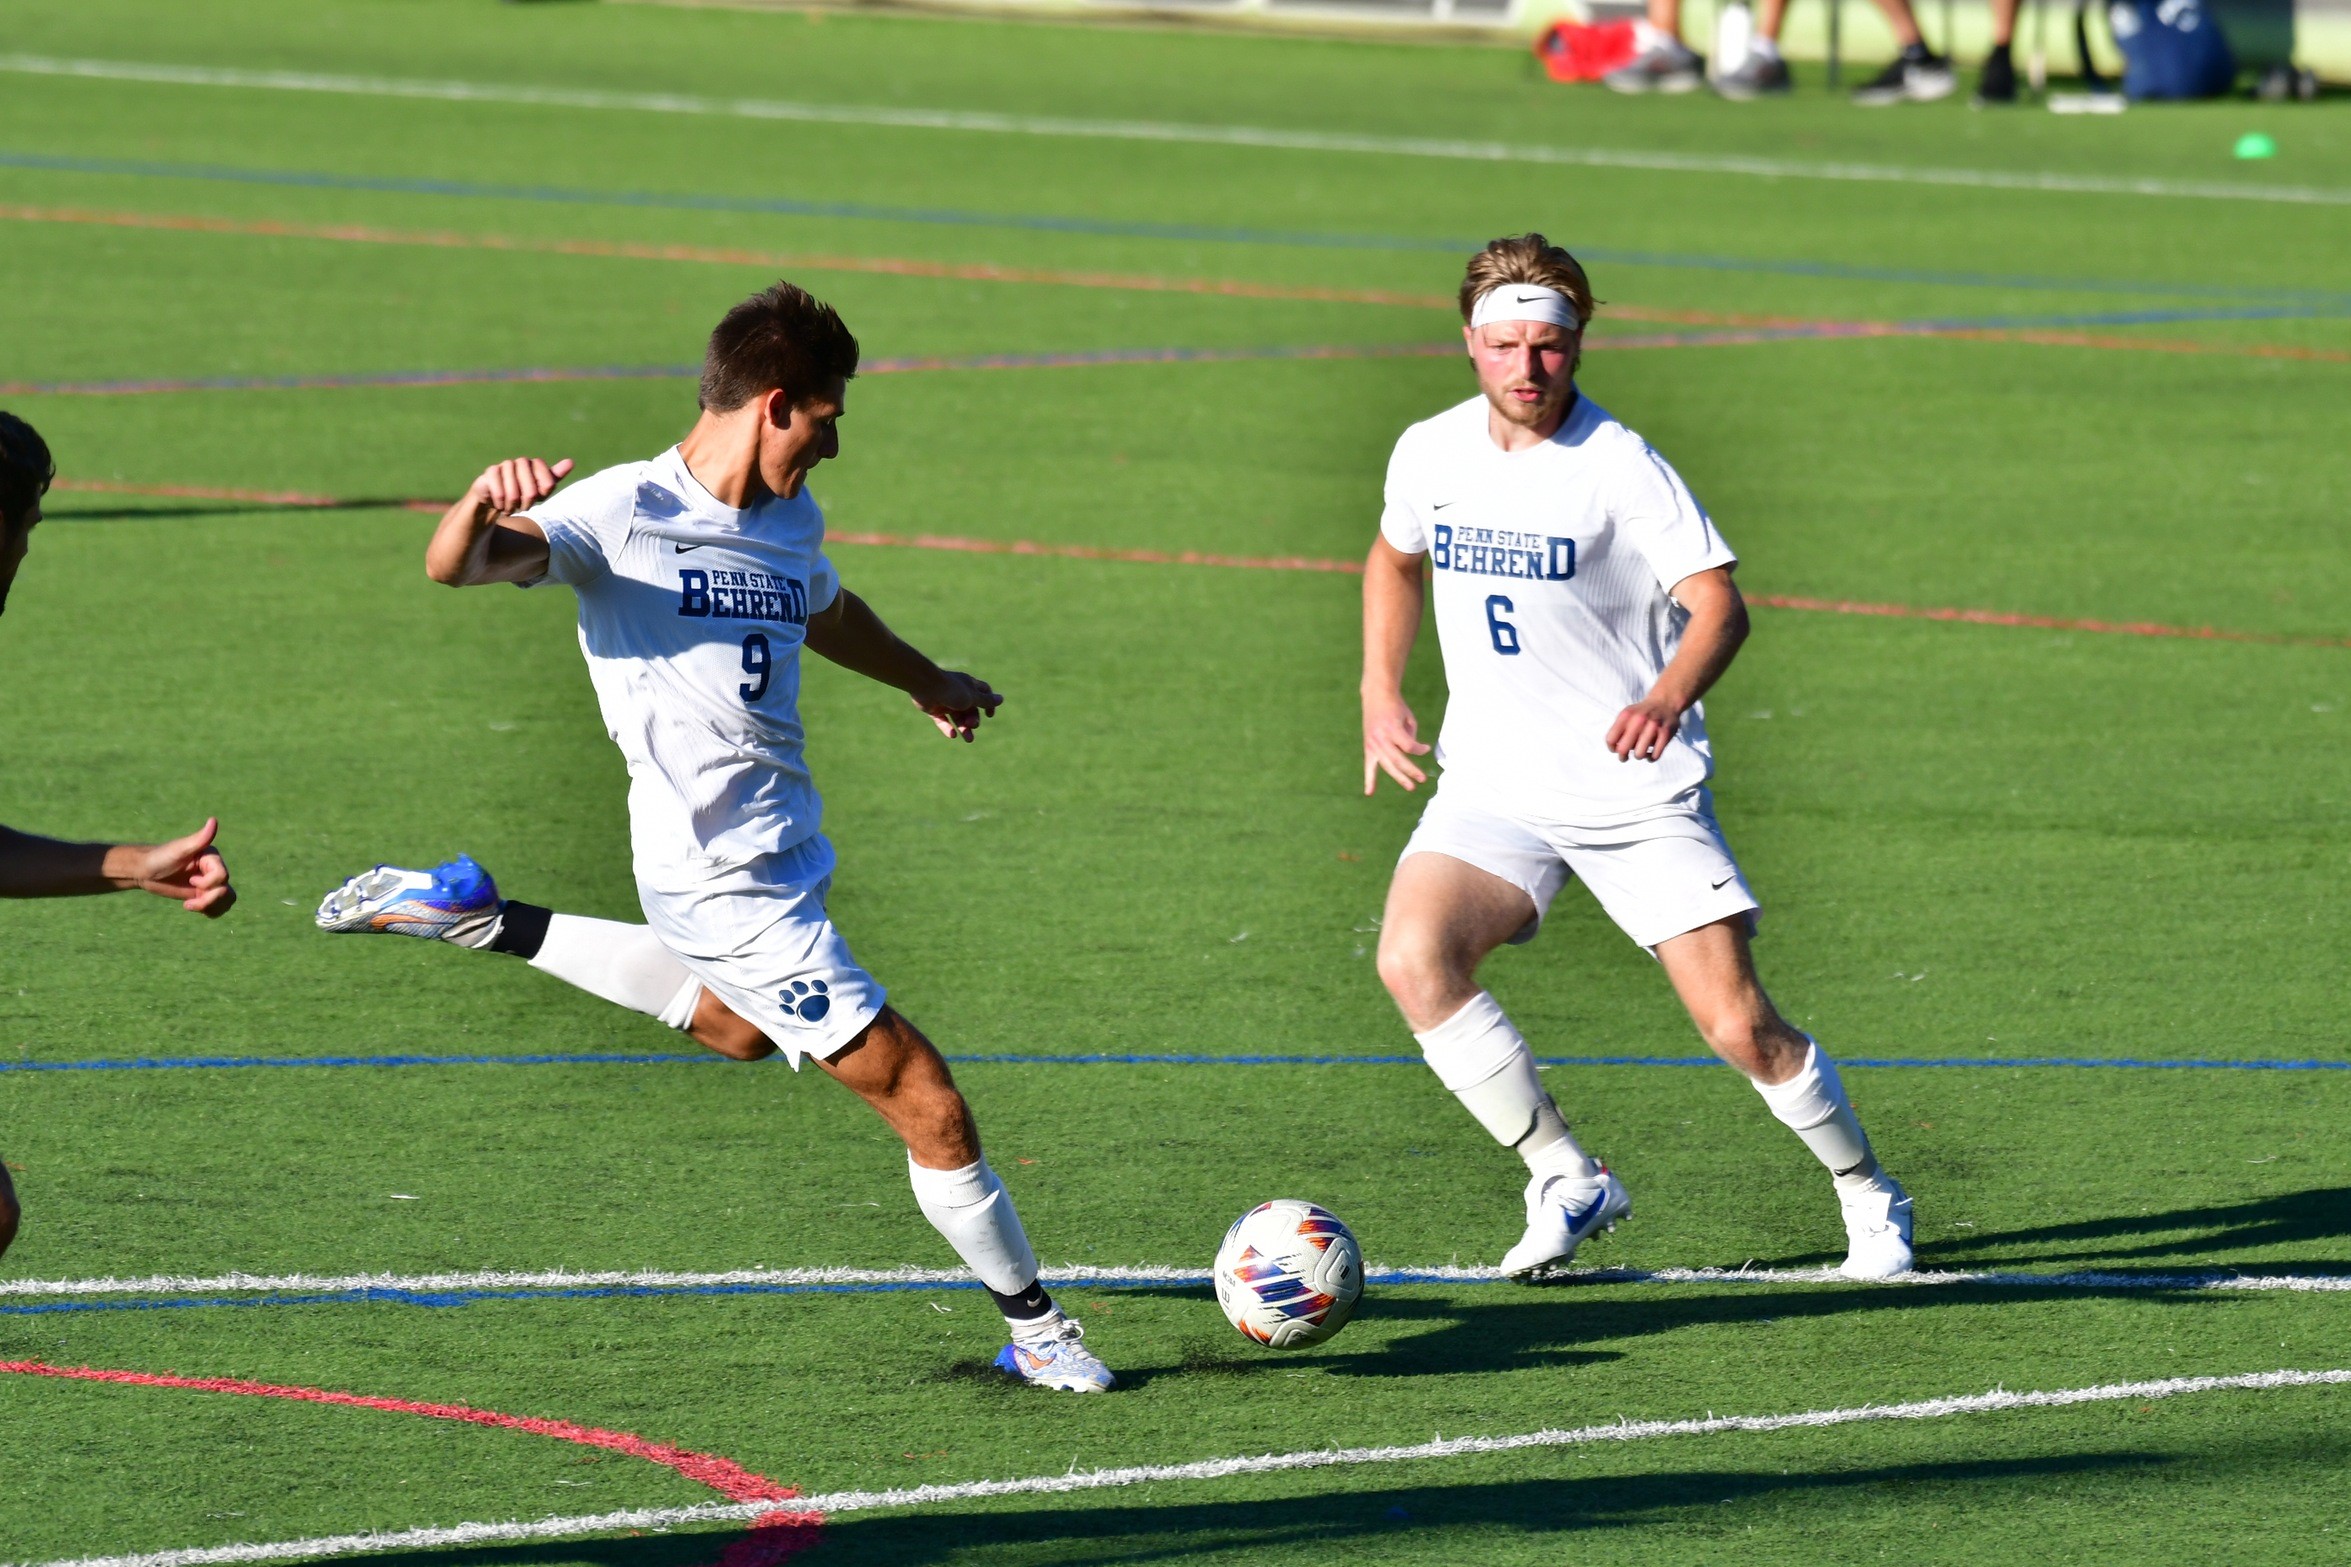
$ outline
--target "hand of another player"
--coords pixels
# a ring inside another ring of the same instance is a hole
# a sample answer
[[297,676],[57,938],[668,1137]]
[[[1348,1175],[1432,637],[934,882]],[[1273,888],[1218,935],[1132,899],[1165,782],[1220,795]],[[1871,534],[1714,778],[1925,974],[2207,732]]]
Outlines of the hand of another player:
[[1417,739],[1417,719],[1401,696],[1365,699],[1363,721],[1364,771],[1364,795],[1374,795],[1378,774],[1384,772],[1409,793],[1428,777],[1410,758],[1430,753],[1431,747]]
[[1651,695],[1623,709],[1612,724],[1604,743],[1621,760],[1658,761],[1678,729],[1682,710],[1669,701]]
[[551,465],[535,457],[514,458],[491,465],[474,482],[469,493],[477,505],[487,505],[497,513],[510,515],[524,510],[549,496],[574,465],[571,459],[561,459]]
[[934,688],[912,693],[912,701],[947,738],[972,742],[983,719],[993,716],[1005,698],[978,677],[955,671],[943,671]]
[[159,845],[118,845],[107,850],[103,873],[114,882],[180,901],[183,907],[213,919],[225,914],[237,899],[224,860],[214,844],[218,829],[217,819],[208,819],[199,830],[183,838]]

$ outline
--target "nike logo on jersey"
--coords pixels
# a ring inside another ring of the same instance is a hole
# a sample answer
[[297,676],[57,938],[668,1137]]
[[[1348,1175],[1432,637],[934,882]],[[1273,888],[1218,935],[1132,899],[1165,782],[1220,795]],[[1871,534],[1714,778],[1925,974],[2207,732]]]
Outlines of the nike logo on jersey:
[[706,547],[701,543],[674,543],[673,546],[676,553],[684,553]]
[[1712,890],[1720,890],[1737,877],[1736,871],[1711,884]]
[[1456,503],[1449,501],[1440,503],[1432,503],[1431,510],[1442,510]]

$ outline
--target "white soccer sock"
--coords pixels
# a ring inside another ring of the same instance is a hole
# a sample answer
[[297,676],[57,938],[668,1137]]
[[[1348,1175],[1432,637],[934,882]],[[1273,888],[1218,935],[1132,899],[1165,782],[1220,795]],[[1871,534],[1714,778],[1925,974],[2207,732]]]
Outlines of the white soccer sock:
[[1001,1296],[1020,1296],[1038,1281],[1039,1266],[1008,1193],[984,1158],[955,1170],[935,1170],[918,1165],[909,1154],[909,1178],[922,1213],[987,1289]]
[[648,926],[554,912],[538,952],[528,959],[529,965],[617,1005],[651,1015],[680,1031],[689,1028],[701,990],[700,984],[658,940]]
[[1841,1186],[1860,1187],[1876,1184],[1884,1177],[1832,1063],[1816,1043],[1807,1036],[1809,1046],[1804,1066],[1795,1076],[1777,1085],[1754,1084],[1775,1117],[1795,1131]]
[[1551,1096],[1544,1089],[1526,1042],[1490,994],[1481,990],[1450,1018],[1433,1029],[1414,1036],[1434,1073],[1498,1142],[1515,1150],[1535,1173],[1591,1176],[1600,1168],[1576,1142]]
[[1642,17],[1634,22],[1636,51],[1642,53],[1660,49],[1680,50],[1684,48],[1679,38],[1656,27]]
[[1779,58],[1779,48],[1775,39],[1756,33],[1749,39],[1748,52],[1752,56],[1768,60]]

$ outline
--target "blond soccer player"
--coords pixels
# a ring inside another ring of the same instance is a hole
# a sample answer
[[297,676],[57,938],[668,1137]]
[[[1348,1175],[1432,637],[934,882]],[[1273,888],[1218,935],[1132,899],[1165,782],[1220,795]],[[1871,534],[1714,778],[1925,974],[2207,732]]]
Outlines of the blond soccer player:
[[1521,1278],[1566,1264],[1584,1239],[1631,1212],[1625,1185],[1580,1146],[1539,1078],[1527,1043],[1475,974],[1497,946],[1532,940],[1558,891],[1579,877],[1625,934],[1656,957],[1709,1047],[1741,1072],[1832,1175],[1848,1239],[1845,1275],[1882,1280],[1911,1268],[1911,1200],[1876,1160],[1826,1052],[1781,1016],[1757,980],[1749,946],[1758,905],[1713,816],[1707,782],[1713,768],[1700,700],[1729,666],[1749,630],[1731,549],[1666,460],[1576,388],[1574,376],[1594,302],[1581,264],[1537,233],[1494,241],[1470,261],[1459,298],[1478,395],[1406,430],[1390,459],[1381,524],[1365,569],[1362,702],[1365,794],[1383,773],[1409,792],[1427,781],[1417,722],[1400,685],[1431,592],[1450,698],[1436,753],[1443,775],[1397,865],[1382,921],[1378,970],[1440,1081],[1493,1136],[1527,1163],[1526,1231],[1502,1265]]

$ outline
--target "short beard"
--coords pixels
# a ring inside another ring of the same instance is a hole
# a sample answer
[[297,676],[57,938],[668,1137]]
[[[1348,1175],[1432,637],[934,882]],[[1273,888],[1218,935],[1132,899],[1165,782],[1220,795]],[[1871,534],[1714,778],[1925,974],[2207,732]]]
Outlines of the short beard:
[[1502,398],[1488,397],[1489,405],[1497,410],[1508,422],[1531,429],[1555,416],[1573,400],[1576,391],[1571,373],[1565,382],[1552,388],[1553,395],[1530,407]]

